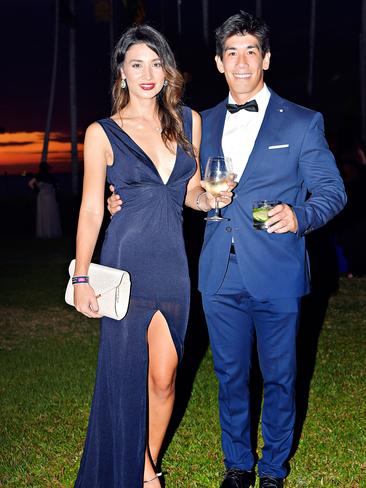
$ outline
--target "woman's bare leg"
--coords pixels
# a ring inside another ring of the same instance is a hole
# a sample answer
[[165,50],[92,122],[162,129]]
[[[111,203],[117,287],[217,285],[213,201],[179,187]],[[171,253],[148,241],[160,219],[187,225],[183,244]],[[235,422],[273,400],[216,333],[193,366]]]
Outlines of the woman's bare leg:
[[[164,317],[161,312],[157,312],[153,317],[148,329],[149,360],[148,383],[148,396],[149,400],[148,413],[149,417],[148,436],[148,444],[145,456],[145,463],[144,480],[149,480],[155,477],[155,471],[150,458],[156,463],[173,409],[175,394],[175,381],[178,362],[178,357],[168,326]],[[161,486],[159,480],[157,479],[145,485],[145,488],[156,488]]]

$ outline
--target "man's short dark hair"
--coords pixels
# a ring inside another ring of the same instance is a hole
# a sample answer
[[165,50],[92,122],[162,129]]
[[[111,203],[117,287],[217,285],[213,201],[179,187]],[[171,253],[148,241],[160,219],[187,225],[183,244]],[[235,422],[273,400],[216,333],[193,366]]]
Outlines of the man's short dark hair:
[[257,38],[263,56],[270,51],[269,34],[269,27],[262,19],[244,11],[240,11],[239,13],[230,17],[219,27],[215,30],[216,44],[216,54],[222,59],[225,43],[229,37],[237,35],[251,35]]

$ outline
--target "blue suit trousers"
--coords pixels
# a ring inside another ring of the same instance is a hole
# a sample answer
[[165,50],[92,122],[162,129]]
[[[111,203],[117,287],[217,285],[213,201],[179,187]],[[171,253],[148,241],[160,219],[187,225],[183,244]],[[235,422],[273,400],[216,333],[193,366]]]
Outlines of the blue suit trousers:
[[256,336],[259,361],[264,383],[264,398],[262,414],[262,433],[264,445],[258,465],[259,476],[268,475],[283,478],[287,475],[286,463],[292,446],[295,416],[296,339],[301,298],[293,297],[287,299],[259,300],[249,294],[244,285],[235,256],[231,254],[225,278],[218,292],[213,295],[203,294],[203,304],[208,327],[215,371],[219,381],[219,410],[222,433],[222,444],[226,467],[234,467],[244,470],[250,470],[254,468],[255,459],[251,445],[249,383],[253,342]]

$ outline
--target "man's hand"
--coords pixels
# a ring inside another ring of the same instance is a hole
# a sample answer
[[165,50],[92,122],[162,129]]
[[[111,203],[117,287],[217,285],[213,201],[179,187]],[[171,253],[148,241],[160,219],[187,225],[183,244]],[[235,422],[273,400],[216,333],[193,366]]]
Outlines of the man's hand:
[[268,215],[270,218],[266,221],[267,231],[269,233],[284,233],[291,232],[296,233],[298,229],[298,224],[296,216],[294,212],[290,206],[286,204],[278,204],[272,209],[268,211]]
[[121,210],[122,202],[122,201],[119,195],[114,193],[115,188],[111,184],[109,188],[112,193],[112,194],[107,200],[107,206],[108,210],[112,216]]

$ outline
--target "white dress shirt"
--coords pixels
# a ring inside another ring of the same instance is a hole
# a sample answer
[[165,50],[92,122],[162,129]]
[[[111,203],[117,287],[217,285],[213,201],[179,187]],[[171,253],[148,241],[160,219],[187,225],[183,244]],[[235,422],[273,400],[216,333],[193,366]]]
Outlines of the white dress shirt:
[[[253,98],[258,103],[258,112],[251,112],[244,109],[232,114],[227,111],[224,127],[222,142],[223,155],[232,159],[233,171],[237,176],[235,181],[238,181],[242,175],[254,146],[257,136],[261,126],[270,97],[270,92],[265,83],[263,87]],[[228,103],[236,103],[229,92]]]

